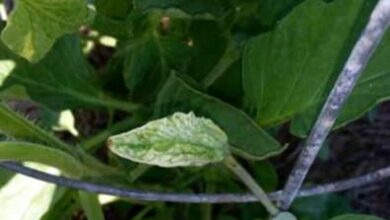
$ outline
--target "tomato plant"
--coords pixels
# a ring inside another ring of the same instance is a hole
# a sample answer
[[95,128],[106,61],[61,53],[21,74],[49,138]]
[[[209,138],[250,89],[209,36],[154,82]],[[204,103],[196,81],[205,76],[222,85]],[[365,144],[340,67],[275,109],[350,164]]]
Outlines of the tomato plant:
[[[387,0],[192,0],[2,0],[0,51],[0,159],[2,166],[22,174],[0,170],[0,219],[205,219],[259,219],[290,220],[294,219],[373,220],[380,217],[352,214],[347,198],[328,193],[341,190],[346,182],[301,189],[302,182],[329,132],[359,118],[390,96],[390,34],[386,29],[390,22],[390,6]],[[274,163],[284,163],[278,155],[289,153],[294,144],[292,140],[303,142],[303,152],[289,176],[281,176]],[[351,180],[354,187],[390,176],[386,167],[362,179]],[[13,105],[24,102],[39,116],[31,116],[31,112]],[[270,193],[282,185],[288,177],[284,191]],[[313,197],[294,200],[305,193]],[[47,181],[43,182],[25,177],[23,174]],[[228,202],[245,202],[235,207]],[[289,139],[280,137],[280,133],[288,134]],[[115,196],[108,198],[103,193]],[[249,190],[252,194],[241,194]]]

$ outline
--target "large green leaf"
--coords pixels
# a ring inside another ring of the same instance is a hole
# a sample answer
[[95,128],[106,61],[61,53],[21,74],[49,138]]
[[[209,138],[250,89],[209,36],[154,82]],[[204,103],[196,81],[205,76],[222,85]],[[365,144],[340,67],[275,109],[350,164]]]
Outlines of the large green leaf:
[[272,0],[240,0],[236,2],[236,6],[239,10],[236,11],[237,17],[233,26],[234,30],[242,33],[253,34],[268,30],[276,24],[278,20],[279,20],[289,13],[294,7],[304,0],[280,0],[276,1]]
[[[352,93],[342,110],[340,115],[337,120],[334,127],[337,128],[355,119],[360,117],[371,108],[378,103],[389,99],[390,95],[390,70],[390,64],[388,61],[390,54],[390,31],[388,31],[380,44],[371,60],[368,64]],[[308,109],[294,118],[291,129],[293,133],[299,136],[303,136],[306,135],[313,124],[323,103],[327,93],[325,93],[321,100],[308,108]]]
[[378,217],[367,215],[350,214],[345,214],[347,215],[343,215],[332,218],[331,220],[383,220],[383,219]]
[[347,198],[340,196],[332,194],[322,194],[324,195],[319,195],[301,198],[296,199],[294,202],[291,209],[297,216],[299,220],[328,220],[333,217],[336,216],[348,213],[352,210],[350,206],[350,202]]
[[156,111],[155,113],[157,117],[165,116],[177,111],[194,111],[197,115],[201,115],[211,119],[221,127],[228,135],[230,144],[233,146],[233,151],[250,158],[261,159],[277,154],[283,149],[278,142],[263,130],[243,112],[236,108],[213,97],[207,95],[191,87],[175,75],[172,74],[160,92],[156,106]]
[[197,117],[191,112],[187,114],[181,112],[177,112],[170,116],[149,122],[143,126],[127,132],[110,137],[108,141],[110,150],[120,156],[136,162],[144,163],[164,167],[191,166],[202,166],[208,164],[222,161],[229,153],[227,136],[220,128],[209,119],[201,117]]
[[88,22],[92,16],[91,10],[87,6],[87,0],[81,0],[16,0],[16,5],[8,20],[6,28],[2,31],[2,39],[9,48],[16,53],[24,57],[30,61],[35,62],[43,58],[53,45],[57,38],[66,33],[70,33],[76,31],[79,26]]
[[132,31],[135,36],[125,45],[124,50],[119,52],[125,55],[124,64],[124,76],[125,82],[131,93],[134,98],[149,101],[155,97],[156,93],[162,85],[163,82],[168,78],[170,69],[174,69],[181,70],[191,56],[192,48],[190,48],[185,40],[185,30],[187,26],[186,22],[182,22],[177,20],[172,20],[168,28],[164,30],[160,24],[162,17],[161,13],[152,13],[148,15],[142,15],[132,18]]
[[37,64],[31,64],[24,60],[13,55],[5,48],[0,46],[0,60],[9,60],[15,63],[16,66],[4,81],[0,91],[12,86],[17,85],[24,86],[27,92],[32,99],[54,109],[64,109],[78,107],[86,107],[109,106],[115,102],[116,107],[126,110],[128,104],[118,103],[105,96],[101,90],[97,82],[96,76],[92,74],[91,68],[86,61],[81,51],[79,41],[77,37],[66,36],[57,42],[49,55]]
[[319,94],[323,93],[333,73],[339,69],[341,61],[350,48],[351,41],[354,41],[369,13],[374,1],[370,2],[359,0],[342,0],[329,3],[319,0],[307,0],[298,6],[287,16],[281,22],[273,31],[260,35],[249,42],[244,53],[243,68],[243,81],[245,96],[249,106],[255,110],[257,119],[261,125],[269,126],[284,122],[318,101]]
[[95,4],[96,6],[96,15],[93,23],[92,28],[98,31],[102,35],[108,35],[113,36],[120,39],[127,39],[130,35],[128,28],[126,28],[128,24],[127,19],[126,19],[131,9],[131,1],[127,0],[109,0],[111,1],[103,0],[97,0]]
[[131,2],[133,1],[125,0],[109,0],[111,1],[103,0],[96,0],[95,4],[96,6],[97,12],[116,20],[123,20],[127,17],[130,12],[132,3]]
[[[28,177],[21,174],[17,174],[4,185],[0,190],[0,202],[1,206],[0,219],[5,220],[36,220],[41,218],[49,209],[55,193],[56,187],[54,184],[49,184],[45,182]],[[58,170],[50,167],[30,163],[28,164],[24,164],[32,168],[53,174],[59,174]]]

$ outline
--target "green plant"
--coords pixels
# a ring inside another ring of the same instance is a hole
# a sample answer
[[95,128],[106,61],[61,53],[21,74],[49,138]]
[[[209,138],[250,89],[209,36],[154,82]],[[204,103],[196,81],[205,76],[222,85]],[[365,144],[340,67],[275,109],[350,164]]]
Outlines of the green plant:
[[[96,220],[112,215],[114,219],[182,219],[199,219],[200,213],[203,219],[272,219],[276,220],[305,219],[379,219],[371,216],[345,214],[351,212],[345,199],[327,194],[300,200],[295,197],[334,192],[374,182],[390,176],[390,167],[354,179],[301,189],[302,182],[330,131],[358,118],[377,104],[388,99],[390,82],[390,32],[386,32],[390,19],[390,6],[387,0],[376,1],[354,0],[286,0],[282,1],[260,0],[91,0],[5,0],[1,3],[10,14],[2,13],[0,52],[0,163],[2,167],[57,184],[42,183],[34,190],[21,192],[20,196],[12,196],[12,184],[20,192],[29,182],[19,175],[0,174],[0,219],[70,219],[82,210],[86,218]],[[289,177],[284,190],[268,194],[280,185],[276,169],[268,159],[285,151],[290,143],[282,144],[275,134],[287,126],[293,136],[306,139],[301,155]],[[40,118],[27,119],[28,113],[17,108],[10,108],[7,104],[21,101],[29,103],[41,111]],[[212,207],[211,203],[245,202],[259,201],[262,205],[254,204]],[[106,204],[95,193],[104,193],[118,196]],[[11,217],[13,205],[21,202],[23,197],[27,198],[18,214]],[[103,123],[95,124],[87,117],[96,112]],[[247,191],[236,181],[235,176],[254,194],[231,194]],[[338,210],[329,208],[334,203],[347,205]],[[315,213],[310,210],[311,203],[322,209]],[[160,203],[141,203],[124,197]],[[80,191],[65,189],[59,186],[72,186]],[[59,131],[71,134],[58,136]],[[173,205],[164,201],[182,203]],[[197,206],[187,203],[204,203]],[[133,191],[135,187],[145,191]]]

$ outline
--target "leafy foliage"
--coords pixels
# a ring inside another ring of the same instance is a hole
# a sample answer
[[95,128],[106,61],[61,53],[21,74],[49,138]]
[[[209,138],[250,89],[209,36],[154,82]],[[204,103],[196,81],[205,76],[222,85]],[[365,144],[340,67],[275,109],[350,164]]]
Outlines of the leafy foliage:
[[64,34],[74,32],[80,25],[88,23],[93,13],[88,9],[86,0],[62,0],[58,1],[44,0],[16,0],[16,6],[7,23],[7,27],[2,31],[2,39],[11,50],[30,61],[35,62],[43,58],[53,45],[56,40]]
[[338,70],[338,64],[350,37],[351,33],[360,17],[368,15],[361,13],[362,8],[366,7],[365,1],[336,1],[328,4],[322,1],[310,0],[301,4],[278,25],[274,30],[255,38],[248,43],[245,50],[243,64],[243,83],[246,98],[249,106],[255,109],[257,119],[261,125],[270,126],[284,122],[290,119],[296,114],[303,111],[318,101],[317,97],[322,94],[332,74]]
[[[253,122],[245,113],[234,107],[217,99],[192,88],[176,75],[172,74],[171,76],[162,89],[158,98],[155,110],[157,116],[164,116],[173,113],[178,110],[185,111],[195,111],[196,113],[212,119],[214,121],[226,132],[229,138],[229,142],[232,146],[233,153],[234,151],[245,157],[248,157],[254,159],[263,159],[278,153],[283,150],[279,143]],[[229,117],[229,121],[225,119]]]
[[[352,0],[134,0],[16,0],[7,21],[1,23],[0,64],[0,160],[30,161],[58,168],[65,175],[105,183],[174,192],[179,191],[215,193],[248,191],[216,163],[204,169],[194,167],[222,161],[230,152],[240,156],[240,161],[266,191],[276,190],[286,178],[285,163],[293,156],[284,154],[283,160],[267,161],[270,157],[281,154],[288,146],[295,147],[297,141],[288,132],[298,137],[304,137],[312,126],[348,55],[365,25],[377,1]],[[9,212],[0,212],[1,219],[69,219],[82,208],[89,219],[103,219],[107,213],[101,211],[99,198],[93,194],[63,190],[47,184],[29,194],[22,189],[31,181],[17,175],[8,182],[8,175],[0,183],[6,186],[0,189],[0,203],[12,208],[14,203],[23,204],[23,210],[15,217]],[[253,203],[234,206],[222,205],[215,208],[210,205],[194,206],[187,204],[154,203],[150,204],[128,203],[117,199],[105,209],[116,219],[125,219],[132,215],[136,219],[199,219],[199,213],[206,219],[228,220],[237,219],[268,219],[266,211]],[[377,104],[388,99],[390,35],[389,31],[374,54],[336,123],[337,128],[360,117]],[[323,195],[296,200],[290,211],[300,219],[379,219],[374,217],[350,214],[349,200],[344,196]],[[28,199],[12,198],[8,201],[12,185]],[[12,107],[20,99],[32,106],[28,108]],[[134,161],[173,169],[138,166]],[[103,146],[106,140],[114,155],[107,152]],[[56,135],[66,129],[75,135],[66,134]],[[68,114],[59,121],[59,112]],[[108,39],[112,42],[109,47],[103,41]],[[35,124],[46,125],[46,131]],[[29,121],[23,115],[34,119]],[[94,153],[95,158],[87,153]]]
[[[358,82],[357,85],[352,94],[349,98],[336,122],[335,127],[339,127],[355,119],[360,117],[374,106],[379,103],[389,98],[389,94],[387,89],[389,86],[390,81],[388,80],[390,76],[389,72],[390,66],[387,61],[390,51],[389,45],[390,43],[390,31],[384,37],[381,44],[368,65]],[[325,97],[324,96],[302,113],[299,114],[294,118],[292,126],[292,132],[300,136],[304,136],[308,131],[313,123],[314,123],[315,117],[319,112],[320,106]]]

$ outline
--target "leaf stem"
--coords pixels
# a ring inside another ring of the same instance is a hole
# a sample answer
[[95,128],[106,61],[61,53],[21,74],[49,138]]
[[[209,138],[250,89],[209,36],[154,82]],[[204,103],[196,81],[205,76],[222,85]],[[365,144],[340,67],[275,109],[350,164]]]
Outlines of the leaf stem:
[[114,109],[121,110],[127,112],[132,113],[143,108],[142,105],[130,102],[131,101],[125,101],[119,100],[111,97],[105,96],[101,102],[103,105]]
[[297,195],[300,188],[323,143],[328,135],[336,120],[342,107],[354,88],[357,81],[380,41],[390,22],[390,0],[380,0],[373,11],[368,23],[352,51],[345,65],[325,103],[318,118],[311,131],[306,141],[302,151],[292,171],[284,188],[284,194],[280,202],[282,210],[287,210],[290,206]]
[[85,214],[86,215],[88,220],[103,220],[105,219],[104,216],[101,205],[100,205],[97,194],[92,193],[83,191],[79,191],[78,193],[80,202]]
[[203,86],[207,88],[211,86],[216,80],[220,78],[227,69],[235,62],[240,58],[241,53],[241,49],[234,40],[235,39],[229,39],[229,41],[224,53],[218,62],[202,81]]
[[97,134],[83,141],[81,145],[85,151],[91,152],[95,150],[98,146],[102,144],[106,141],[108,137],[114,134],[128,130],[136,126],[141,123],[144,119],[145,118],[137,114],[130,117],[111,126]]
[[236,176],[240,178],[252,192],[260,201],[271,215],[272,216],[274,216],[279,213],[279,211],[277,207],[273,204],[264,191],[256,182],[250,174],[231,156],[228,156],[225,160],[224,162],[227,167],[236,174]]

